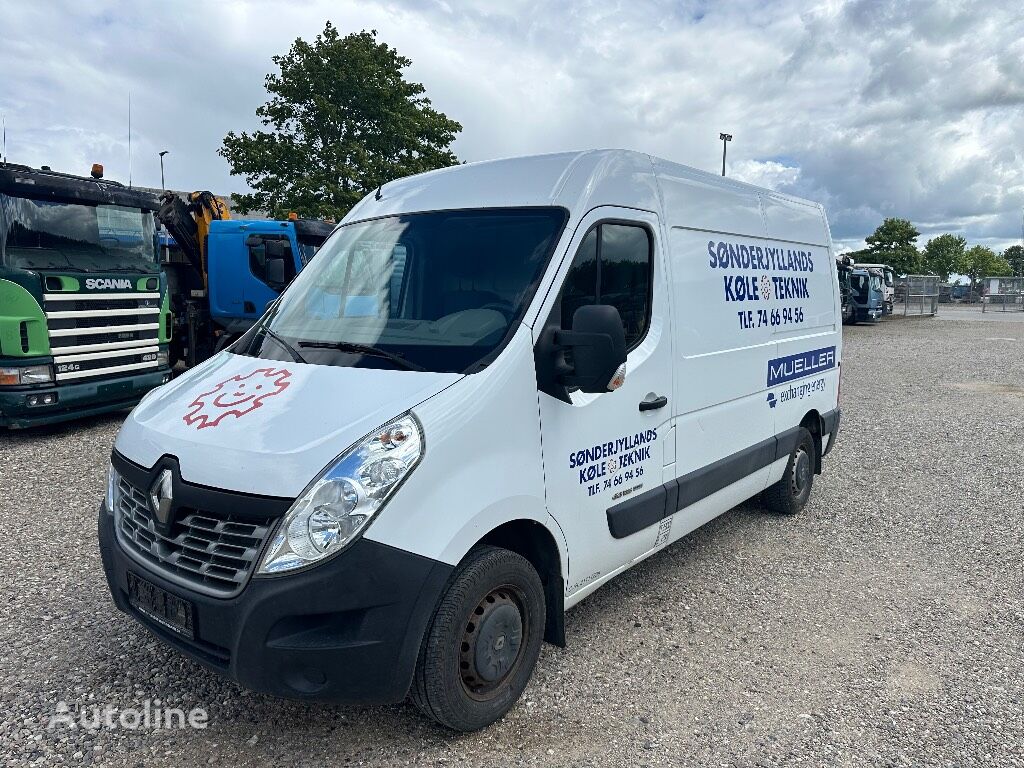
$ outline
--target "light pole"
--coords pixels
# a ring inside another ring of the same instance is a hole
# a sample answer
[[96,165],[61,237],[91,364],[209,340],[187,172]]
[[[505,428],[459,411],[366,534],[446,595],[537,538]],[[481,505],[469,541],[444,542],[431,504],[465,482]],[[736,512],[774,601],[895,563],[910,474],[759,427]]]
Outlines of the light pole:
[[720,133],[720,138],[723,142],[722,174],[723,178],[726,174],[726,159],[727,143],[733,139],[731,134],[724,133]]
[[[164,150],[159,152],[160,163],[161,173],[161,183],[162,189],[166,190],[166,187],[164,177],[164,156],[170,151]],[[722,174],[724,175],[724,169]]]

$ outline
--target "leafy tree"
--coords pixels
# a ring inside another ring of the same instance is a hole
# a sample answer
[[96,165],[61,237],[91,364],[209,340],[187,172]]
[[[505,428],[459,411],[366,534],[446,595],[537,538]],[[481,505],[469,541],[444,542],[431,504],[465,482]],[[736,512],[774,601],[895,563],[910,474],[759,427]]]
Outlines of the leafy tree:
[[965,252],[962,266],[957,271],[965,275],[970,280],[970,292],[974,293],[977,282],[986,276],[999,276],[1011,274],[1012,270],[1005,259],[995,254],[994,250],[977,244]]
[[881,263],[890,265],[898,275],[919,273],[922,268],[922,258],[916,246],[916,241],[920,234],[909,220],[898,218],[886,218],[873,234],[866,238],[870,259],[869,263]]
[[271,99],[255,111],[268,130],[227,134],[219,153],[228,160],[232,174],[243,175],[254,193],[236,196],[236,207],[241,213],[263,209],[280,218],[293,210],[304,216],[340,218],[362,197],[384,183],[407,175],[456,164],[458,160],[449,147],[463,127],[432,107],[422,84],[405,81],[402,72],[412,62],[384,43],[377,43],[375,30],[341,36],[330,21],[312,43],[297,38],[287,54],[271,58],[281,71],[267,75],[265,85]]
[[1007,248],[1001,255],[1010,267],[1012,275],[1020,277],[1024,277],[1024,246],[1018,245],[1014,245]]
[[940,276],[944,282],[948,281],[950,274],[960,272],[963,264],[966,247],[966,241],[965,237],[949,234],[944,234],[927,241],[922,254],[923,266],[926,271]]

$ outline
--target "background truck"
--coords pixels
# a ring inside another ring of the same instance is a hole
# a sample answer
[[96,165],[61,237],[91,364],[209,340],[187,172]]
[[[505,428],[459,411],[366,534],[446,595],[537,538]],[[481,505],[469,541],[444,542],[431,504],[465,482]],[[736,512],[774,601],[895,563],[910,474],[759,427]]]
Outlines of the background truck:
[[157,197],[102,179],[102,166],[94,166],[92,179],[0,162],[0,427],[27,427],[134,406],[145,393],[170,379],[167,354],[171,322],[166,281],[158,260],[156,220]]
[[856,322],[863,322],[876,321],[884,315],[884,297],[882,289],[883,282],[880,270],[868,270],[858,266],[852,270],[850,278],[853,291],[852,295],[856,306]]
[[172,237],[164,251],[163,264],[168,278],[174,321],[174,331],[170,348],[171,365],[183,360],[188,368],[211,356],[250,328],[263,313],[267,306],[308,262],[333,230],[332,223],[294,218],[285,221],[263,220],[232,220],[225,202],[209,192],[192,192],[186,201],[170,192],[164,194],[158,216]]
[[887,315],[892,315],[894,308],[895,284],[895,272],[893,268],[884,264],[875,264],[857,263],[856,267],[860,269],[878,270],[881,278],[883,299],[883,313]]
[[843,325],[855,324],[857,317],[857,308],[854,300],[851,278],[853,270],[852,261],[847,255],[836,258],[837,266],[837,274],[841,299],[841,316]]

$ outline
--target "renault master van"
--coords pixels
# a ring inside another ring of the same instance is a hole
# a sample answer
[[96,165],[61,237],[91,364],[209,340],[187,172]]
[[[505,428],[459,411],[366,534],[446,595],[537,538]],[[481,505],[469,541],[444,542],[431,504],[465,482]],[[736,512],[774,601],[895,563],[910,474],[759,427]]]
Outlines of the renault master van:
[[755,495],[773,512],[792,515],[803,509],[840,427],[841,296],[823,207],[631,151],[587,151],[463,165],[387,183],[352,209],[312,261],[251,330],[229,348],[144,398],[117,435],[99,525],[101,555],[115,604],[173,648],[251,689],[292,698],[375,704],[411,698],[426,715],[456,730],[477,730],[506,714],[526,687],[543,641],[564,645],[564,613],[620,573]]

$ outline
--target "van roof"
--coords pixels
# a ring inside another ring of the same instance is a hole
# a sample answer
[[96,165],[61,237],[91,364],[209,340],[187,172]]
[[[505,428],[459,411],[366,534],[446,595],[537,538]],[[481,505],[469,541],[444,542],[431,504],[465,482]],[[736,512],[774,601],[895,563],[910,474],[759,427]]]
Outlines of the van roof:
[[[830,241],[821,205],[631,150],[599,149],[517,157],[463,164],[407,177],[385,184],[359,202],[346,216],[344,222],[407,213],[456,209],[555,205],[564,206],[572,212],[584,212],[602,204],[656,210],[686,211],[687,222],[669,224],[717,231],[776,237],[796,220],[806,219],[798,236],[780,238],[829,245]],[[728,209],[727,221],[706,216],[709,208]],[[724,228],[739,219],[736,230]],[[775,211],[773,215],[764,210],[766,205]],[[767,220],[775,216],[776,226]]]

